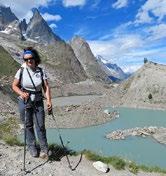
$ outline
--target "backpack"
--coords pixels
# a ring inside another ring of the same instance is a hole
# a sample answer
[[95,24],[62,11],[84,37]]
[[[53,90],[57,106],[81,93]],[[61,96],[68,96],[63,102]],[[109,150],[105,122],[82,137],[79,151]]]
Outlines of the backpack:
[[[24,67],[19,68],[22,70],[20,72],[19,83],[21,89],[21,82],[23,73]],[[44,82],[43,75],[43,71],[41,67],[38,67],[41,73],[42,82],[42,86],[44,89]]]

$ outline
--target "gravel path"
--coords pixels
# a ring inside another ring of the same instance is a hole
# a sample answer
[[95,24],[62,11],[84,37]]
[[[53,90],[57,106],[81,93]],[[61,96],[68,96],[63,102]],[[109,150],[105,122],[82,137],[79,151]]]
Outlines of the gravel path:
[[[135,176],[135,175],[131,173],[127,170],[128,169],[119,171],[114,169],[111,165],[110,167],[110,171],[107,173],[103,173],[99,171],[98,171],[93,167],[92,162],[88,160],[83,156],[81,161],[78,166],[74,171],[71,171],[68,167],[68,165],[65,157],[61,158],[61,160],[59,161],[48,161],[37,158],[32,158],[27,151],[26,160],[26,170],[31,171],[25,175],[30,176],[99,176],[103,175],[108,176]],[[3,176],[23,176],[24,174],[22,167],[23,169],[23,147],[10,147],[6,145],[2,142],[0,140],[0,175]],[[136,176],[166,176],[166,174],[148,173],[139,172]],[[77,164],[80,158],[80,156],[69,156],[71,163],[73,166]]]

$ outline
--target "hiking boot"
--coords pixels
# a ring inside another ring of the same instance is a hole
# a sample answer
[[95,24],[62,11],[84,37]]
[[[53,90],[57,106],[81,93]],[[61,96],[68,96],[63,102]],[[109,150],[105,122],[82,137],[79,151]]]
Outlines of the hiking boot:
[[48,159],[49,155],[48,157],[48,152],[42,151],[41,150],[39,157],[43,159]]
[[52,155],[52,151],[47,149],[43,150],[41,150],[39,157],[43,159],[50,159],[48,158]]

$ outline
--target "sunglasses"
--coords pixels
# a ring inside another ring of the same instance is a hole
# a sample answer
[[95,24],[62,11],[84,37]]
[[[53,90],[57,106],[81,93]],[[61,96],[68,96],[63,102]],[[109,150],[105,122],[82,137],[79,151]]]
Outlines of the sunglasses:
[[32,58],[24,59],[25,62],[30,62],[34,60],[33,56]]

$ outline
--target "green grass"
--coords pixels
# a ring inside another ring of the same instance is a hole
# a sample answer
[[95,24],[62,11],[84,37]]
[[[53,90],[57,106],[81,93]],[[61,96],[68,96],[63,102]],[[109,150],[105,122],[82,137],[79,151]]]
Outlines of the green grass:
[[0,92],[1,90],[3,94],[9,96],[10,96],[11,99],[15,102],[17,102],[17,94],[13,93],[11,86],[12,85],[7,84],[5,86],[4,84],[2,88],[0,85]]
[[23,146],[24,144],[18,140],[16,136],[9,135],[5,135],[3,138],[3,139],[8,145],[12,146],[16,145],[19,146]]
[[128,161],[126,161],[120,158],[115,156],[111,157],[107,157],[98,155],[90,151],[85,151],[84,153],[87,159],[94,161],[101,161],[107,164],[111,164],[115,169],[120,170],[127,168],[129,169],[129,171],[135,174],[137,174],[139,170],[141,170],[145,172],[149,172],[164,173],[164,174],[166,173],[166,169],[162,169],[158,167],[151,167],[143,165],[139,165],[134,162]]
[[5,76],[9,76],[14,75],[20,66],[19,65],[10,55],[1,45],[0,48],[0,77]]
[[115,156],[111,157],[106,157],[98,155],[90,151],[85,151],[85,153],[84,153],[87,158],[88,159],[94,161],[98,161],[98,160],[108,164],[111,164],[115,169],[120,170],[125,169],[126,164],[124,160],[120,158]]
[[24,145],[17,139],[16,135],[16,131],[18,128],[18,123],[16,119],[17,118],[11,117],[10,116],[7,120],[3,121],[0,125],[0,139],[4,140],[6,143],[12,146],[15,145],[19,145],[17,146]]
[[166,174],[166,169],[162,169],[162,168],[156,166],[152,167],[149,167],[144,165],[140,165],[139,167],[138,165],[139,169],[143,170],[141,171],[149,172],[153,172],[162,173]]
[[139,166],[134,162],[131,162],[128,166],[128,167],[130,171],[131,172],[135,174],[137,174],[139,170]]

